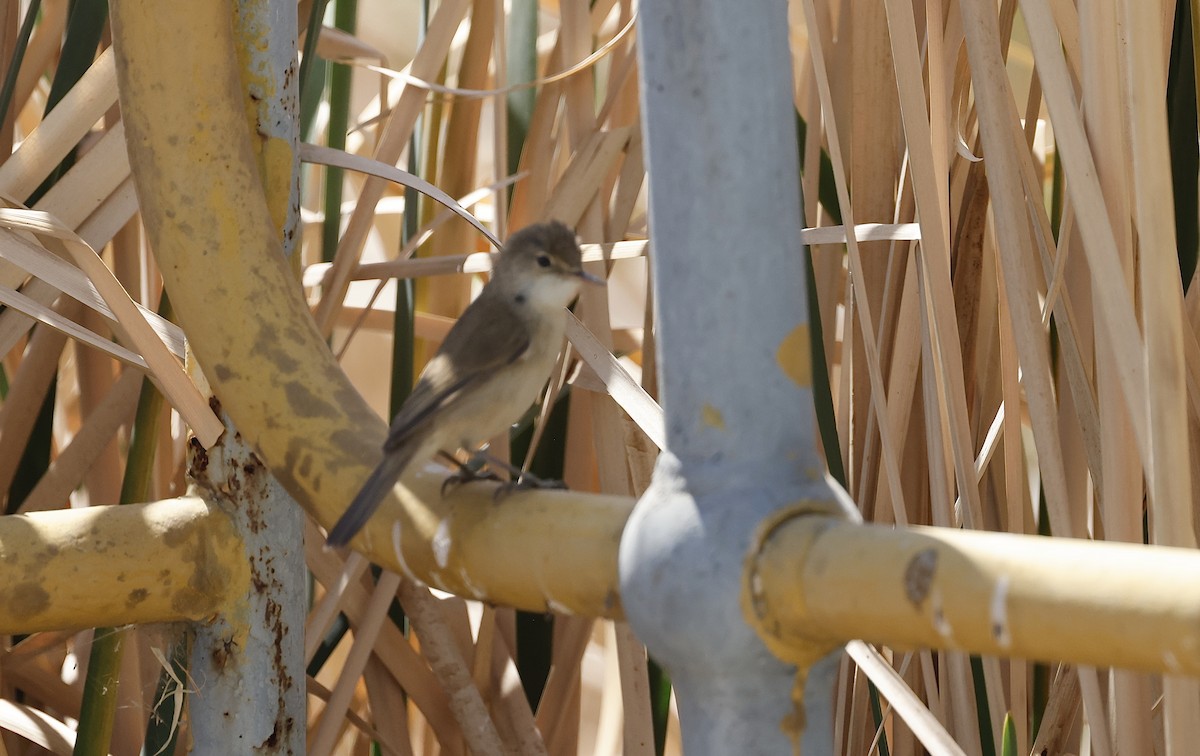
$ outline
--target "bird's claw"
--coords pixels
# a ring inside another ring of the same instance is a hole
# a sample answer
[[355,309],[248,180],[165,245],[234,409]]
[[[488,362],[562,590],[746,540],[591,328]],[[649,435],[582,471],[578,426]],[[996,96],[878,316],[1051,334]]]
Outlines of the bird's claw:
[[493,494],[493,498],[496,504],[514,492],[535,489],[547,489],[566,490],[567,486],[563,481],[538,477],[525,471],[515,480],[506,482],[498,487]]
[[443,497],[464,484],[480,480],[501,481],[500,477],[491,471],[473,469],[466,465],[461,465],[457,471],[446,478],[441,487],[441,496]]

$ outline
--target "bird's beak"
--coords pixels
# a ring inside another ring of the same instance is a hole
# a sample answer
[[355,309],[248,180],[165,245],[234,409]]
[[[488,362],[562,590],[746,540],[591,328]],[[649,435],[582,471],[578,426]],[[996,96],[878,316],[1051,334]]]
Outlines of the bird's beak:
[[606,280],[580,269],[577,274],[580,278],[586,282],[597,285],[606,286]]

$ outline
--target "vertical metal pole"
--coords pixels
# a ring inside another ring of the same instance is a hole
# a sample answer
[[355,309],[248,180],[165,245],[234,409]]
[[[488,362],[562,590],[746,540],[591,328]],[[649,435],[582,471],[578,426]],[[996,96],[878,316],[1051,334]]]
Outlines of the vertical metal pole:
[[[650,218],[661,394],[667,421],[667,448],[623,535],[620,557],[622,599],[629,621],[652,655],[670,670],[679,703],[685,753],[694,754],[776,754],[789,751],[805,719],[794,711],[791,694],[797,670],[771,656],[743,617],[739,601],[744,559],[756,525],[772,511],[802,499],[833,500],[817,450],[812,417],[811,368],[800,235],[802,220],[785,0],[738,4],[720,0],[648,0],[640,5],[639,43],[641,90],[650,190]],[[806,697],[818,704],[810,713],[803,745],[808,754],[832,749],[828,664],[812,669]]]
[[[244,608],[197,626],[190,667],[197,689],[190,702],[193,753],[303,753],[305,747],[306,711],[303,635],[308,597],[304,553],[304,514],[222,413],[227,429],[219,445],[189,462],[197,483],[215,496],[225,495],[227,507],[244,538],[252,576]],[[234,38],[247,57],[242,69],[243,85],[255,107],[254,142],[269,207],[281,233],[284,255],[292,255],[299,232],[298,147],[299,137],[297,21],[295,6],[279,0],[234,0]]]
[[221,441],[206,453],[193,452],[188,465],[197,485],[206,490],[206,496],[221,500],[243,537],[252,575],[243,606],[207,622],[196,624],[189,668],[195,687],[189,702],[192,754],[237,754],[303,753],[307,728],[303,636],[307,602],[303,540],[303,510],[283,489],[222,413],[228,428]]

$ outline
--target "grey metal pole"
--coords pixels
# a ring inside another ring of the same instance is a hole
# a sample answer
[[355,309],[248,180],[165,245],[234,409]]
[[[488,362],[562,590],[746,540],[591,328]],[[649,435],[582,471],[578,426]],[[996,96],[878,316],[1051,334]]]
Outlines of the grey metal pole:
[[189,697],[190,752],[203,756],[219,754],[303,754],[305,749],[306,701],[303,636],[307,602],[303,542],[303,511],[274,478],[222,413],[228,429],[221,442],[197,459],[195,451],[188,464],[196,482],[214,500],[221,500],[243,536],[251,573],[244,606],[194,626],[190,668],[196,691]]
[[774,510],[802,499],[835,500],[815,447],[800,229],[802,220],[785,0],[736,4],[725,0],[647,0],[640,5],[639,42],[641,90],[650,190],[650,216],[661,395],[667,421],[667,443],[649,487],[624,531],[620,552],[622,601],[630,623],[656,659],[667,668],[676,687],[685,751],[690,754],[776,754],[790,751],[799,723],[808,720],[802,747],[809,754],[832,750],[829,662],[808,674],[809,717],[796,717],[790,697],[797,670],[772,656],[743,618],[740,597],[744,558],[756,525]]

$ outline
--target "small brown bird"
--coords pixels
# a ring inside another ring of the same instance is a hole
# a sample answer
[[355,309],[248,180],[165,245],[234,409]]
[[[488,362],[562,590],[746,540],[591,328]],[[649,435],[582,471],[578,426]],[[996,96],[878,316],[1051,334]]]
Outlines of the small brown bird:
[[326,538],[330,547],[344,546],[362,528],[403,473],[414,463],[423,463],[440,451],[471,450],[509,428],[531,405],[546,382],[563,344],[565,324],[563,309],[577,297],[582,282],[605,283],[583,271],[576,236],[565,224],[554,221],[530,226],[511,235],[501,252],[492,278],[451,329],[438,352],[422,371],[414,388],[392,422],[382,460]]

